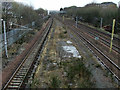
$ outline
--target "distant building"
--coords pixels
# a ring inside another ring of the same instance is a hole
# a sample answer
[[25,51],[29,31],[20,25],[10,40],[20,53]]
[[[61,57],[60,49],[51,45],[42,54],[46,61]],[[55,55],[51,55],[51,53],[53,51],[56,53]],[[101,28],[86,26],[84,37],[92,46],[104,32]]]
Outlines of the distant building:
[[63,14],[67,13],[65,12],[67,11],[63,11],[63,10],[58,13]]
[[101,3],[91,3],[86,5],[85,7],[96,7],[109,8],[116,8],[117,6],[115,3],[111,2],[105,2]]
[[101,6],[104,8],[116,8],[117,6],[115,3],[111,2],[105,2],[101,3]]
[[84,6],[87,7],[91,7],[98,6],[99,8],[100,4],[98,3],[91,3]]
[[118,3],[119,9],[120,7],[120,0]]

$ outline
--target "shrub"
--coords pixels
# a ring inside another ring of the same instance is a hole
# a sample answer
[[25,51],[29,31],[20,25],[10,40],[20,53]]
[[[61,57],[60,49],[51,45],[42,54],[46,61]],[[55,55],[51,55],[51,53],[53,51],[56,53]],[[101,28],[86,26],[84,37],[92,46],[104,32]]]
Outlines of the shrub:
[[51,79],[50,84],[52,85],[49,85],[53,88],[59,88],[61,82],[58,78],[57,76],[53,76]]

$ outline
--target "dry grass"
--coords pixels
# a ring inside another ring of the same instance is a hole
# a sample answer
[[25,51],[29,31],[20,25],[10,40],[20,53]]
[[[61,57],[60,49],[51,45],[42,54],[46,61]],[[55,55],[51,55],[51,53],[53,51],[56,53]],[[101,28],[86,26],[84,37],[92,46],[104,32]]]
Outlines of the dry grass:
[[[57,26],[53,26],[53,27],[55,30],[54,34],[54,38],[52,39],[50,39],[51,34],[52,30],[51,31],[49,35],[47,44],[45,46],[45,50],[44,48],[43,53],[41,59],[42,64],[40,64],[37,70],[35,79],[34,80],[36,81],[33,81],[32,87],[38,87],[43,88],[41,87],[52,88],[69,88],[70,86],[69,84],[70,82],[74,85],[72,86],[73,88],[78,87],[90,87],[90,85],[92,85],[89,81],[90,76],[90,72],[85,68],[84,64],[83,64],[81,59],[73,58],[67,58],[70,60],[64,60],[63,62],[59,56],[59,52],[58,54],[56,50],[57,44],[57,42],[63,40],[68,40],[67,36],[67,32],[62,26],[58,25]],[[62,38],[60,35],[61,33],[63,36]],[[85,83],[84,81],[85,79]],[[85,84],[82,84],[83,83]]]

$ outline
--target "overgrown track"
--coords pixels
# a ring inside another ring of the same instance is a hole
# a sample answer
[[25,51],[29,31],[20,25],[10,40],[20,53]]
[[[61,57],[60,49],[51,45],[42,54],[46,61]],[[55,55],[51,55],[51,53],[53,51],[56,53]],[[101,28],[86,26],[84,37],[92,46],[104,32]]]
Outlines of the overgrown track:
[[[105,46],[104,45],[102,49],[98,48],[96,44],[94,39],[92,38],[94,37],[89,34],[85,32],[87,31],[83,31],[86,29],[82,30],[79,30],[81,29],[77,28],[73,25],[68,22],[64,21],[63,23],[70,29],[70,31],[74,33],[78,39],[77,39],[79,44],[80,41],[81,43],[81,39],[85,45],[90,49],[90,52],[91,50],[93,54],[97,57],[99,61],[101,61],[102,64],[115,76],[118,81],[120,81],[120,77],[119,72],[120,74],[120,68],[118,62],[115,62],[115,60],[110,59],[109,56],[106,55],[106,53],[103,53],[104,49],[108,48]],[[59,17],[58,19],[62,22]]]
[[4,85],[3,90],[6,89],[17,89],[24,88],[25,83],[23,82],[26,81],[28,78],[28,76],[30,72],[31,72],[34,67],[35,64],[40,56],[40,53],[43,47],[44,43],[45,42],[48,35],[53,22],[52,18],[51,18],[43,30],[38,33],[36,37],[35,37],[31,43],[33,43],[30,45],[32,46],[28,48],[30,49],[28,49],[26,54],[25,57],[22,58],[24,58],[20,64],[16,69],[15,71],[6,84]]

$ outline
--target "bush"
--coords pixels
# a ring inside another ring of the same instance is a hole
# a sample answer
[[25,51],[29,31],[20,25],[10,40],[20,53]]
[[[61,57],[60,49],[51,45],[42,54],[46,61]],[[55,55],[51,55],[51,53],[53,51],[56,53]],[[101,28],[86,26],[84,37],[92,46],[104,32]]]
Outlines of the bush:
[[79,74],[81,79],[81,77],[84,77],[88,79],[89,79],[90,74],[91,74],[84,65],[82,61],[78,60],[76,60],[76,62],[75,60],[71,66],[69,63],[67,72],[68,74],[68,78],[71,82],[75,76],[75,75]]
[[53,88],[59,88],[59,86],[61,82],[58,78],[57,76],[53,76],[50,82],[51,85],[49,85]]
[[116,18],[120,16],[117,16],[120,14],[118,14],[120,10],[120,9],[116,8],[118,7],[111,8],[113,7],[109,8],[104,8],[96,6],[91,6],[93,7],[70,7],[63,9],[67,12],[67,16],[74,18],[77,16],[78,16],[78,20],[83,21],[89,23],[90,23],[96,27],[100,27],[100,22],[102,17],[103,19],[103,26],[108,25],[112,25],[112,20],[115,19],[118,21],[120,19]]

